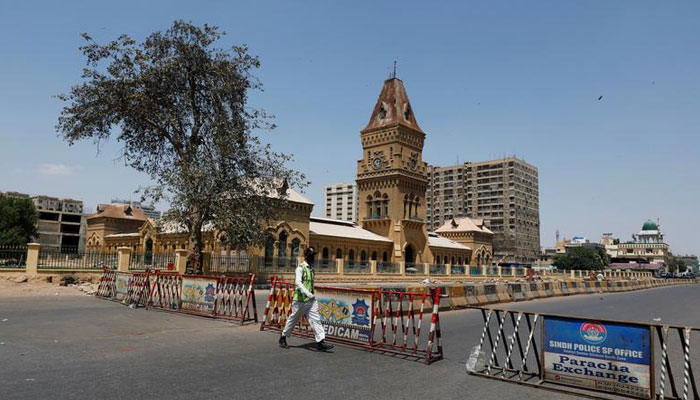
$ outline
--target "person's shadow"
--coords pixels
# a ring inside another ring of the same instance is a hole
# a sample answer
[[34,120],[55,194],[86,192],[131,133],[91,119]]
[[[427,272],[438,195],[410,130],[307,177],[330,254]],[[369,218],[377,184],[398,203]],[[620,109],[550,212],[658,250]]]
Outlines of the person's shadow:
[[310,351],[318,352],[323,353],[333,353],[332,349],[330,350],[322,351],[317,349],[316,343],[312,342],[308,342],[303,344],[297,345],[288,345],[289,349],[304,349]]

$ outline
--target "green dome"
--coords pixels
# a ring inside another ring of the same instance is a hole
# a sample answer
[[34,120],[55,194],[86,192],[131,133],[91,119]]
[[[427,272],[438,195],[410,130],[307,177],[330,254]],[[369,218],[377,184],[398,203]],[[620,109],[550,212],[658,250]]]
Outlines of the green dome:
[[654,230],[658,230],[658,226],[657,225],[654,221],[650,220],[647,220],[643,225],[642,229],[643,231]]

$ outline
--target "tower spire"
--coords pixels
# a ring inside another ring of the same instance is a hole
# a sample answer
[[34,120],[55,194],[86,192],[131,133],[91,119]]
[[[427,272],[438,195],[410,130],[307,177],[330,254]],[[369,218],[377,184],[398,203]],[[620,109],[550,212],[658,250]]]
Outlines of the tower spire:
[[[404,86],[401,80],[393,76],[385,81],[374,109],[369,122],[363,130],[364,131],[395,125],[402,125],[422,133],[412,109]],[[392,75],[396,73],[394,68]]]
[[392,78],[396,78],[397,68],[397,62],[398,61],[394,60],[393,69],[393,74]]

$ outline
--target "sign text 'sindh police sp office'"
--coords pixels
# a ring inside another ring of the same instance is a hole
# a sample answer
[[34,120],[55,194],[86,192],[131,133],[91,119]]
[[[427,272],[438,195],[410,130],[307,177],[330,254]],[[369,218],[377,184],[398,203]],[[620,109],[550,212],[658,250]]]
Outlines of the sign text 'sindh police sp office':
[[553,317],[546,317],[544,324],[544,380],[555,383],[570,385],[644,398],[651,398],[651,374],[651,334],[648,326],[634,324],[599,322],[580,319]]

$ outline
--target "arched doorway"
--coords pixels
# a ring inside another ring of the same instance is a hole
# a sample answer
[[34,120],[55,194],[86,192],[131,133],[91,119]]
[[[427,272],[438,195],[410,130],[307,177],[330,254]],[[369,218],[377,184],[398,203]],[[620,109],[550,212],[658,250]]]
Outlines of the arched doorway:
[[413,248],[411,244],[407,245],[406,246],[404,252],[404,259],[406,264],[414,264],[415,262],[415,253]]
[[145,265],[149,265],[153,264],[153,242],[151,238],[150,238],[146,240],[145,244],[144,259],[144,263]]

